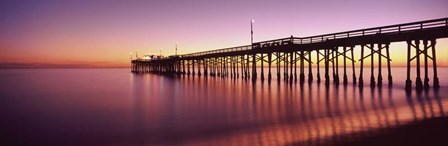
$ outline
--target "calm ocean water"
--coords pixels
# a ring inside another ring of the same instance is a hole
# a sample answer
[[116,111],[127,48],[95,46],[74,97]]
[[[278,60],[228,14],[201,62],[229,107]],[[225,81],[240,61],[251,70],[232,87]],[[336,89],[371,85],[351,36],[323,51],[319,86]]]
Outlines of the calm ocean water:
[[[255,83],[241,79],[222,78],[186,77],[175,78],[150,74],[132,74],[129,69],[8,69],[0,70],[0,94],[2,102],[0,107],[2,143],[14,145],[173,145],[287,145],[292,144],[315,145],[329,143],[336,139],[350,138],[354,139],[367,135],[376,129],[397,127],[415,121],[448,115],[448,68],[439,68],[440,90],[436,92],[431,89],[427,92],[406,94],[404,88],[405,68],[393,68],[394,85],[388,89],[386,71],[383,75],[384,87],[371,89],[368,85],[370,73],[364,75],[365,88],[361,90],[354,84],[325,87],[323,83],[291,84],[274,79],[270,84],[259,81]],[[348,76],[351,83],[351,72]]]

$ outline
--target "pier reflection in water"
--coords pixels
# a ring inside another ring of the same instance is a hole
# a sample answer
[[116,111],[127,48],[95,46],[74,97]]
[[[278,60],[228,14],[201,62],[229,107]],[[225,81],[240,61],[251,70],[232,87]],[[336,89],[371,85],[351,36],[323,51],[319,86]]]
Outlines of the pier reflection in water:
[[[445,136],[448,129],[448,118],[437,118],[447,116],[448,100],[448,78],[440,77],[441,89],[436,93],[432,88],[425,92],[413,92],[406,94],[403,83],[406,77],[399,77],[405,68],[394,68],[395,84],[390,88],[386,86],[373,88],[366,86],[361,89],[350,82],[347,86],[330,84],[327,88],[324,83],[301,84],[284,81],[273,78],[271,83],[258,81],[254,83],[250,80],[226,78],[208,78],[195,76],[175,78],[150,74],[133,74],[127,69],[34,69],[0,70],[0,82],[4,83],[0,89],[3,105],[0,110],[3,140],[0,145],[81,145],[104,146],[117,145],[263,145],[337,145],[345,141],[354,141],[362,139],[371,139],[377,135],[400,135],[409,140],[422,140],[421,145],[432,145],[428,139],[429,134],[413,130],[396,134],[395,130],[414,124],[442,119],[443,123],[429,124],[420,124],[420,127],[436,132],[441,136]],[[418,134],[416,138],[404,136],[407,132]],[[448,73],[446,67],[438,71],[443,75]],[[395,142],[395,139],[389,140],[382,140],[388,142]]]
[[403,87],[359,88],[355,85],[332,85],[328,86],[316,83],[306,84],[291,83],[274,80],[270,82],[253,82],[249,80],[226,78],[182,77],[171,78],[145,74],[133,75],[135,106],[136,131],[141,145],[154,144],[229,145],[231,144],[238,145],[330,145],[339,141],[356,140],[370,135],[388,131],[383,129],[391,129],[426,119],[445,116],[448,104],[446,97],[441,97],[439,91],[430,90],[419,92],[406,93]]

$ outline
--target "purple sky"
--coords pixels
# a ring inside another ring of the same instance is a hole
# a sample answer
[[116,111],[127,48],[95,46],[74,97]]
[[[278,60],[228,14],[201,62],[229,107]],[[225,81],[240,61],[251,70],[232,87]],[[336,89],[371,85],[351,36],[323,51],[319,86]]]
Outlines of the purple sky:
[[116,0],[2,0],[0,4],[0,64],[18,64],[23,63],[80,65],[119,66],[129,66],[129,52],[137,51],[141,54],[158,54],[160,48],[165,56],[174,54],[175,41],[179,43],[179,54],[244,45],[250,44],[250,20],[255,18],[254,29],[254,41],[260,41],[285,37],[292,35],[300,37],[394,24],[439,18],[448,17],[448,0],[377,0],[373,1],[357,0],[318,0],[254,1],[230,0],[222,1],[200,0],[179,1],[167,0],[160,1]]

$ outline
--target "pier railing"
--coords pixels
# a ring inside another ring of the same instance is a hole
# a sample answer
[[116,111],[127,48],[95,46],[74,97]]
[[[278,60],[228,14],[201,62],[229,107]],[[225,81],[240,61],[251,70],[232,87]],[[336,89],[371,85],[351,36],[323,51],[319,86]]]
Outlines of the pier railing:
[[414,31],[439,27],[448,27],[448,18],[440,18],[442,19],[438,19],[423,21],[409,23],[393,25],[378,27],[363,29],[343,32],[313,36],[308,37],[300,38],[300,42],[293,42],[296,44],[306,44],[322,42],[328,40],[342,39],[349,38],[364,36],[383,34],[400,33]]

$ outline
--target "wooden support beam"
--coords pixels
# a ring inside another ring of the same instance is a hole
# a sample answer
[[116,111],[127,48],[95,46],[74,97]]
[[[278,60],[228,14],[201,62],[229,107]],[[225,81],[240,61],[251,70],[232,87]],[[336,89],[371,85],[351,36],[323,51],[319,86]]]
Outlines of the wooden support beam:
[[279,81],[281,78],[280,71],[281,73],[280,67],[280,63],[281,65],[280,60],[280,52],[276,52],[277,56],[276,57],[276,61],[277,75],[277,80]]
[[261,71],[260,76],[261,80],[264,80],[264,62],[265,62],[263,53],[260,54],[261,65],[261,69],[260,73]]
[[[432,63],[433,67],[433,88],[437,89],[440,88],[439,81],[437,74],[437,68],[436,53],[435,47],[436,43],[436,40],[434,39],[432,40],[431,40],[432,56],[433,60],[432,58],[433,64]],[[447,23],[448,25],[448,21],[447,19]]]
[[353,80],[353,84],[356,84],[356,79],[357,81],[356,76],[355,68],[354,53],[354,46],[351,46],[351,50],[350,48],[351,52],[351,57],[354,59],[350,61],[352,61],[352,68]]
[[304,59],[305,61],[304,56],[304,51],[300,51],[300,57],[299,55],[300,59],[300,76],[299,74],[300,78],[300,82],[301,84],[304,83],[305,79],[304,70]]
[[336,83],[336,73],[335,68],[334,55],[335,55],[333,50],[332,49],[331,54],[333,59],[331,61],[332,65],[333,79],[333,83]]
[[290,57],[289,65],[290,63],[290,72],[289,81],[291,84],[294,78],[294,75],[292,71],[292,70],[294,66],[294,62],[296,62],[292,60],[294,60],[294,52],[290,52],[292,53],[288,53],[290,54],[289,59]]
[[316,54],[317,64],[317,82],[320,83],[321,82],[320,73],[320,59],[319,58],[320,54],[320,50],[316,50]]
[[[417,70],[416,75],[417,73],[416,82],[416,88],[417,90],[421,90],[423,88],[422,79],[421,81],[420,66],[420,53],[416,53],[416,68]],[[415,44],[416,48],[415,47],[416,52],[420,51],[420,40],[415,40]]]
[[382,52],[382,44],[378,44],[378,54],[377,52],[378,56],[378,80],[377,85],[381,87],[382,85],[382,56],[381,58]]
[[294,82],[297,82],[297,78],[298,80],[297,75],[297,62],[298,58],[299,58],[297,53],[295,53],[297,52],[293,53],[294,57],[294,61],[295,59],[294,64]]
[[284,68],[283,66],[284,74],[284,80],[287,80],[288,78],[288,69],[287,71],[288,67],[288,53],[283,53],[284,55],[283,59],[284,63]]
[[371,55],[370,59],[371,57],[371,70],[370,85],[372,87],[374,87],[376,83],[375,84],[374,69],[374,59],[373,55],[374,56],[373,54],[375,53],[374,48],[374,44],[372,44],[374,43],[370,44]]
[[197,61],[193,60],[192,61],[192,74],[194,77],[195,73],[195,62]]
[[250,77],[250,69],[249,71],[250,63],[250,57],[249,59],[250,55],[246,55],[246,76],[248,80]]
[[329,54],[329,49],[325,49],[324,52],[325,56],[324,54],[325,62],[324,60],[325,66],[325,85],[328,86],[329,86],[330,79],[329,74],[329,58],[328,60]]
[[391,62],[389,50],[389,44],[390,46],[389,42],[387,45],[386,43],[386,54],[388,59],[387,60],[388,76],[388,83],[389,87],[391,87],[393,82],[391,73],[391,69],[390,62]]
[[271,72],[272,60],[272,53],[268,53],[268,80],[271,80],[272,76]]
[[312,51],[309,51],[308,56],[308,61],[309,59],[308,64],[308,81],[310,84],[313,80],[312,69],[312,64],[311,60],[312,56]]
[[346,46],[343,46],[343,58],[344,56],[343,61],[343,84],[346,85],[348,84],[348,81],[346,69],[346,57],[347,59],[346,54],[347,51]]
[[427,51],[429,47],[428,46],[428,41],[430,40],[423,40],[424,48],[423,47],[424,51],[423,49],[424,57],[424,89],[428,89],[430,88],[429,84],[428,69],[428,55]]
[[255,53],[251,56],[253,56],[252,59],[252,79],[254,82],[257,78],[256,62],[256,54]]
[[405,87],[407,91],[410,91],[412,88],[412,82],[410,78],[410,67],[411,69],[410,62],[411,62],[410,57],[411,51],[412,41],[407,41],[407,46],[408,44],[407,51],[407,76],[406,83]]

